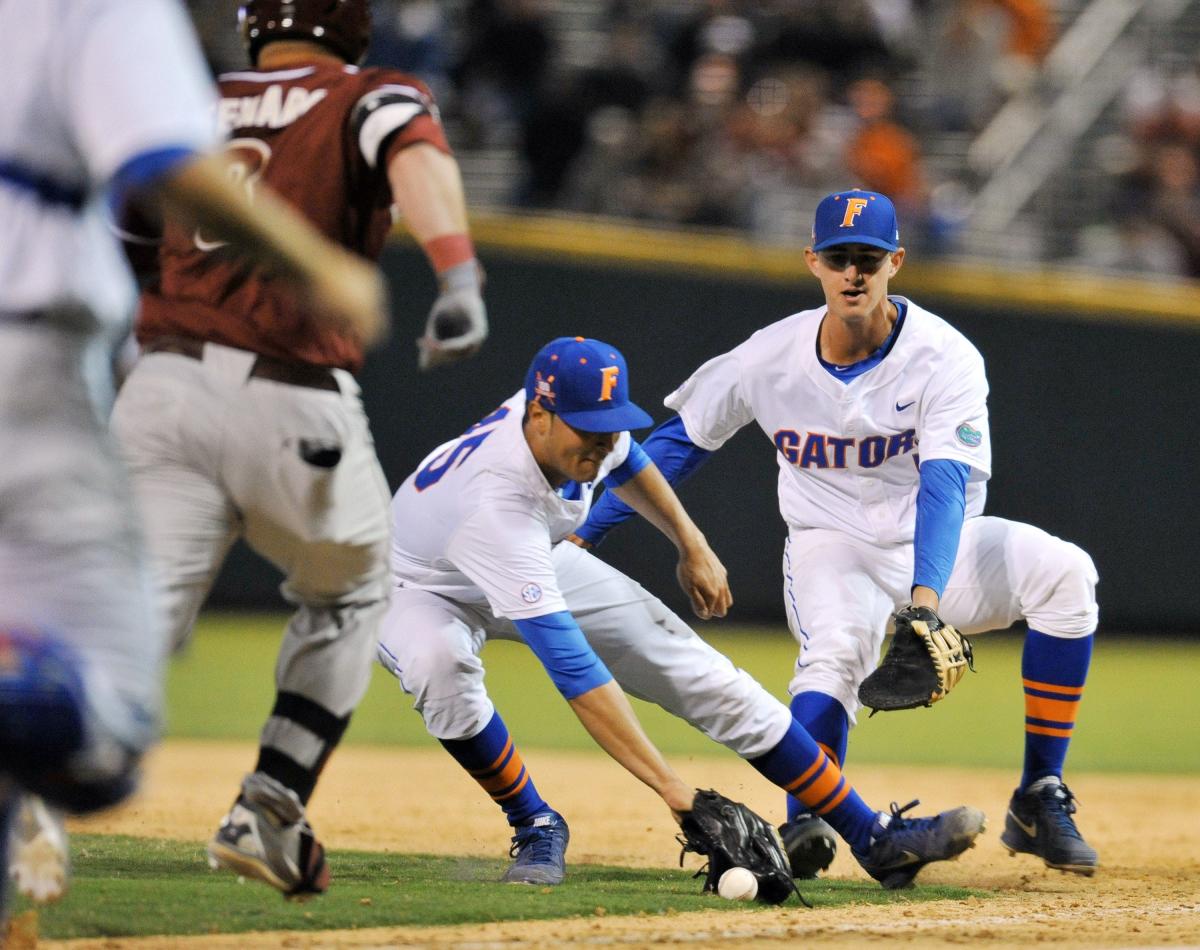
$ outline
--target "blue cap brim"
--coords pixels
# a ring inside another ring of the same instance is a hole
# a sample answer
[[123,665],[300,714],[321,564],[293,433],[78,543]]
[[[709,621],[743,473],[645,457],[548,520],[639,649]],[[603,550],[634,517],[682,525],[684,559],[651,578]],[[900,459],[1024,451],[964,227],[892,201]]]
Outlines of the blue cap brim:
[[832,236],[819,244],[813,246],[813,251],[818,252],[833,246],[852,244],[862,244],[881,248],[891,252],[897,251],[900,245],[876,237],[859,235]]
[[571,426],[582,431],[599,433],[619,432],[652,427],[654,423],[651,416],[635,404],[629,402],[622,406],[606,409],[597,409],[559,413],[560,417]]

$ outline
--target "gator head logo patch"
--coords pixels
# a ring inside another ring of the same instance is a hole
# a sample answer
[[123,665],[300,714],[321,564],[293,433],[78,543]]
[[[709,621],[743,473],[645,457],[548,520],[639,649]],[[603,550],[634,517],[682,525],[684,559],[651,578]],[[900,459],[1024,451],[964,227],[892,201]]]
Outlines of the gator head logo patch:
[[968,423],[962,423],[957,428],[955,432],[956,438],[963,444],[969,447],[978,447],[982,441],[982,432],[972,426]]

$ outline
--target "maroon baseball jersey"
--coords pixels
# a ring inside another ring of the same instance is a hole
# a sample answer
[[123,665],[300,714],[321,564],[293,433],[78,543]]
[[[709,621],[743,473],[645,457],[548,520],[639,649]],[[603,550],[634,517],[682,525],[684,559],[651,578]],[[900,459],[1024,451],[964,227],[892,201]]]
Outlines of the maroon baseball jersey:
[[[417,142],[427,142],[450,153],[430,91],[419,80],[395,71],[326,64],[277,71],[231,73],[220,78],[219,123],[228,136],[230,171],[252,196],[264,183],[297,209],[326,236],[371,259],[377,259],[392,222],[387,166],[395,152]],[[201,232],[168,223],[159,255],[159,279],[144,291],[136,335],[143,344],[161,335],[183,335],[252,351],[282,360],[358,370],[363,360],[362,347],[350,337],[321,325],[279,277]]]

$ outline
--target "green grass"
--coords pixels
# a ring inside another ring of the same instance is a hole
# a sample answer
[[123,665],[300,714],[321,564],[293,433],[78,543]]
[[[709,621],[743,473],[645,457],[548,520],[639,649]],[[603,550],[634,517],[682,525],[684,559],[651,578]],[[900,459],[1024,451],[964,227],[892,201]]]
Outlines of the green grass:
[[[498,883],[505,863],[495,860],[334,851],[330,857],[336,883],[324,897],[305,903],[288,902],[259,882],[239,883],[235,875],[208,871],[201,844],[115,836],[75,835],[72,840],[74,868],[72,888],[62,902],[39,910],[40,937],[55,938],[233,933],[255,930],[317,930],[393,926],[419,926],[608,915],[659,915],[685,911],[764,909],[765,905],[730,902],[701,892],[701,884],[685,871],[573,865],[567,882],[555,888],[520,887]],[[988,895],[982,892],[937,885],[890,893],[869,882],[808,881],[802,893],[817,908],[853,903],[905,904]],[[17,901],[14,912],[27,910],[27,902]]]
[[[1068,763],[1071,770],[1200,772],[1200,743],[1195,743],[1192,725],[1200,720],[1200,692],[1193,687],[1194,671],[1200,668],[1200,642],[1100,636]],[[851,739],[851,762],[1019,767],[1023,741],[1023,703],[1019,677],[1021,638],[1013,635],[993,634],[974,638],[977,674],[969,674],[949,699],[932,708],[862,718]],[[169,736],[255,739],[272,703],[273,668],[284,617],[209,613],[202,619],[191,651],[172,664],[169,676]],[[489,692],[516,737],[525,747],[580,749],[595,748],[530,652],[518,643],[492,642],[483,650]],[[356,713],[345,740],[350,743],[428,745],[433,743],[396,681],[377,666],[367,697]],[[796,655],[793,642],[784,630],[709,625],[702,628],[706,638],[781,698]],[[683,722],[650,705],[634,701],[650,736],[667,755],[731,755]]]

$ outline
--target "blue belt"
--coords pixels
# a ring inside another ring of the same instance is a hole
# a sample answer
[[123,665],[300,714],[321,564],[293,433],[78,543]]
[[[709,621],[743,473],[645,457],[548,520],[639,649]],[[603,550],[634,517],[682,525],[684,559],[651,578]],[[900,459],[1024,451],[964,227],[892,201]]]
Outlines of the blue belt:
[[0,158],[0,180],[31,193],[47,204],[59,205],[77,211],[81,209],[87,200],[87,190],[78,186],[58,182],[53,179],[17,162]]

